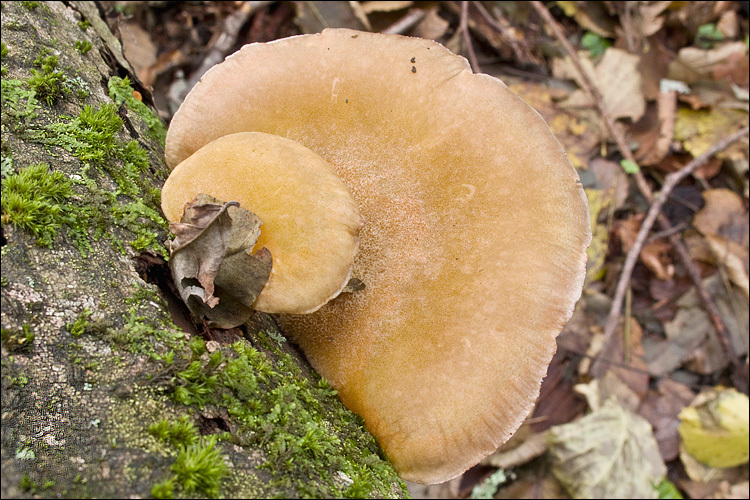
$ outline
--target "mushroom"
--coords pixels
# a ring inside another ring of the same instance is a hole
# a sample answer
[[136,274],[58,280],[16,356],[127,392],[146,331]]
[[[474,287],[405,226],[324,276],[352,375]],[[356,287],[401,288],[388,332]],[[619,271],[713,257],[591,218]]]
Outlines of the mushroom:
[[425,484],[447,481],[474,465],[510,438],[532,409],[548,365],[556,349],[556,336],[570,317],[583,286],[587,247],[591,239],[587,202],[577,174],[541,117],[497,79],[483,74],[473,74],[466,60],[430,40],[329,28],[321,33],[247,45],[205,74],[173,118],[166,141],[167,164],[174,167],[214,139],[246,130],[281,136],[313,150],[331,164],[353,195],[365,220],[352,273],[367,287],[355,293],[342,293],[312,315],[281,315],[282,326],[302,348],[313,367],[335,387],[345,405],[361,416],[403,478]]
[[223,136],[203,146],[173,170],[162,189],[162,208],[167,219],[173,222],[180,220],[187,202],[204,193],[218,199],[236,201],[259,217],[263,223],[260,235],[253,247],[253,252],[265,247],[270,251],[273,262],[268,280],[252,306],[263,312],[303,314],[313,312],[342,291],[348,282],[358,243],[358,233],[363,221],[352,195],[330,165],[317,154],[298,143],[281,137],[257,132],[243,132]]

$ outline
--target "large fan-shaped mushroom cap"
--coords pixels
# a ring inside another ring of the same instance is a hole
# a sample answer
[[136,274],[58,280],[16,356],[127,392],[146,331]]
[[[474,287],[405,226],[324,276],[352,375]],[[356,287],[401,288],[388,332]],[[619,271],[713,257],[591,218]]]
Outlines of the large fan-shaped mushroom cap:
[[441,482],[456,476],[493,451],[513,434],[532,408],[556,345],[555,338],[571,315],[582,288],[590,234],[587,202],[577,174],[540,116],[493,77],[472,73],[465,59],[428,40],[331,28],[319,33],[246,46],[207,73],[189,95],[171,123],[166,146],[167,162],[173,167],[211,140],[240,131],[260,131],[297,141],[325,158],[349,187],[365,220],[353,274],[367,285],[363,292],[344,293],[310,316],[282,316],[283,325],[304,350],[314,367],[336,388],[347,407],[362,415],[403,478],[425,483]]

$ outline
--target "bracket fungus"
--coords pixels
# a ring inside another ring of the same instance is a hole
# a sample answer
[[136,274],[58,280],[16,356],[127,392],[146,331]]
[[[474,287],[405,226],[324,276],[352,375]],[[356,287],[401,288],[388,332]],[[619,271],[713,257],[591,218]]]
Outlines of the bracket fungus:
[[[532,409],[548,365],[556,349],[556,336],[570,317],[583,287],[587,247],[591,239],[587,202],[577,174],[541,117],[495,77],[472,73],[466,60],[431,40],[329,28],[323,32],[245,46],[205,74],[173,118],[166,141],[167,164],[174,168],[221,137],[244,132],[260,132],[298,143],[328,161],[352,195],[364,220],[351,274],[366,284],[363,291],[341,294],[310,315],[280,315],[281,326],[300,345],[315,369],[337,389],[344,404],[362,416],[403,478],[422,483],[446,482],[480,461],[511,436]],[[223,174],[196,166],[193,176],[203,176],[201,192],[226,200],[211,188],[224,182]],[[165,214],[174,221],[188,197],[178,199],[178,210],[165,198]],[[289,209],[305,201],[288,199]],[[264,196],[276,197],[271,188]]]

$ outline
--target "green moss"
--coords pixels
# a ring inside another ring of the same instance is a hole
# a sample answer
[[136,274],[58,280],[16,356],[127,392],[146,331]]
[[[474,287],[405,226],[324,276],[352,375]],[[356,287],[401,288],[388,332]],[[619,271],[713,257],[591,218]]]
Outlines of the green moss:
[[78,117],[62,117],[62,121],[53,124],[46,127],[48,134],[47,144],[59,146],[72,153],[83,162],[101,165],[108,160],[114,159],[118,144],[116,134],[124,124],[117,114],[116,107],[112,104],[104,104],[98,109],[91,106],[85,106]]
[[227,468],[220,453],[220,449],[217,445],[217,435],[203,437],[197,442],[181,448],[178,456],[171,468],[175,476],[177,483],[185,494],[198,493],[211,497],[218,497],[221,480],[227,475]]
[[26,29],[26,25],[25,25],[18,21],[14,19],[3,23],[3,26],[13,31],[22,31]]
[[70,92],[66,85],[67,79],[64,74],[56,69],[59,59],[59,55],[50,55],[47,50],[43,50],[38,56],[33,64],[41,69],[31,68],[31,76],[28,80],[29,87],[42,99],[50,106],[64,94]]
[[70,332],[73,337],[80,337],[85,331],[89,324],[88,320],[92,313],[89,309],[85,309],[78,317],[74,323],[66,325]]
[[86,31],[91,25],[91,24],[89,20],[83,20],[78,22],[78,25],[81,30]]
[[[8,53],[8,49],[4,42],[0,42],[0,61],[4,60],[5,57]],[[0,75],[5,76],[8,72],[7,68],[3,65],[1,65],[0,68]]]
[[[164,365],[144,385],[134,384],[128,399],[112,409],[107,427],[119,440],[113,445],[140,448],[153,455],[174,458],[167,477],[162,473],[152,476],[152,496],[159,498],[178,496],[265,496],[272,492],[280,497],[389,497],[408,494],[372,437],[363,428],[361,419],[344,409],[331,386],[318,377],[311,380],[297,366],[295,360],[272,339],[261,333],[253,337],[254,347],[244,339],[211,352],[200,336],[176,340],[174,351],[160,355]],[[248,474],[241,465],[226,470],[220,448],[221,443],[230,443],[252,450],[263,450],[263,461],[258,472]],[[200,406],[210,412],[218,410],[233,432],[201,437],[192,417],[175,415],[175,409],[197,414]],[[159,344],[150,338],[141,338],[140,344]],[[164,398],[187,404],[173,407]],[[166,376],[171,377],[171,383],[165,387]]]
[[135,97],[133,89],[128,78],[112,77],[108,82],[108,88],[110,96],[116,104],[120,105],[124,104],[126,107],[134,112],[144,120],[148,127],[150,136],[159,141],[160,144],[164,145],[166,134],[166,128],[161,118],[152,112],[151,109]]
[[83,40],[79,40],[75,42],[75,49],[82,54],[85,54],[92,49],[92,45],[89,41]]
[[[363,428],[361,419],[341,406],[333,389],[320,378],[313,385],[301,372],[290,355],[280,350],[277,340],[260,333],[262,350],[252,347],[245,341],[238,341],[222,354],[217,351],[208,356],[202,341],[191,341],[192,360],[175,376],[173,397],[176,401],[202,407],[209,405],[224,408],[237,426],[225,439],[241,446],[263,448],[267,454],[267,462],[259,467],[272,474],[271,485],[275,490],[288,493],[292,496],[308,496],[316,493],[334,497],[391,496],[390,490],[385,490],[380,478],[397,476],[390,465],[382,459],[380,450],[372,437]],[[356,438],[345,438],[332,426],[332,422],[342,422],[347,428],[360,429]],[[323,477],[326,484],[317,484],[311,489],[308,481],[302,478]],[[340,473],[351,479],[344,487],[333,480]]]
[[125,323],[121,329],[112,332],[111,338],[132,353],[138,352],[151,355],[157,354],[157,347],[164,346],[173,349],[176,342],[184,337],[184,333],[172,323],[168,324],[166,329],[154,326],[152,318],[138,313],[139,309],[143,304],[131,304],[127,314],[123,316]]
[[[125,254],[127,244],[138,251],[147,251],[167,257],[163,242],[167,234],[167,224],[160,212],[160,190],[153,186],[148,175],[150,160],[146,151],[135,140],[125,141],[118,137],[123,126],[116,104],[105,104],[100,107],[85,106],[78,116],[72,117],[51,116],[39,121],[40,113],[46,115],[47,111],[39,105],[40,97],[50,104],[77,87],[79,96],[87,96],[87,83],[79,78],[66,78],[57,69],[59,57],[44,48],[35,60],[29,81],[2,78],[2,93],[3,133],[10,129],[28,142],[37,142],[62,148],[77,157],[82,163],[80,170],[73,174],[76,199],[51,209],[54,219],[47,229],[36,226],[40,243],[48,247],[62,225],[66,228],[68,238],[84,256],[92,250],[92,242],[104,238]],[[16,197],[8,201],[14,208],[33,211],[42,215],[50,212],[51,203],[38,207]],[[12,173],[12,156],[3,150],[3,175]],[[132,233],[132,238],[123,242],[118,235]],[[109,177],[115,181],[116,189],[107,188]],[[149,123],[149,130],[156,130],[154,123]],[[122,228],[127,233],[119,232],[115,228]],[[3,191],[3,204],[5,209],[6,201]]]
[[15,386],[22,387],[28,384],[29,380],[27,376],[23,374],[19,374],[18,376],[9,376],[9,381],[11,386]]
[[[38,116],[37,110],[40,108],[35,91],[28,89],[26,82],[16,79],[11,79],[3,78],[0,82],[2,93],[2,108],[3,114],[7,116],[14,131],[22,135],[26,132],[30,125],[32,120]],[[6,125],[6,120],[3,116],[3,124]]]
[[21,478],[19,486],[21,490],[27,492],[36,491],[36,486],[37,488],[36,482],[32,480],[28,474],[24,473]]
[[152,488],[151,493],[152,496],[157,499],[169,499],[173,498],[174,494],[174,488],[175,478],[171,476],[170,478],[157,484]]
[[174,391],[174,399],[178,402],[186,405],[195,404],[202,408],[205,404],[209,402],[211,396],[215,389],[218,376],[214,374],[210,375],[203,370],[203,366],[199,360],[195,360],[188,365],[185,369],[177,373],[177,385]]
[[21,3],[23,7],[30,11],[32,11],[36,9],[40,4],[40,2],[38,1],[22,1]]
[[149,426],[148,432],[158,439],[176,447],[181,446],[187,446],[198,442],[199,435],[195,427],[187,416],[183,416],[173,423],[165,419],[163,419],[156,423]]
[[67,221],[68,213],[60,206],[73,195],[69,179],[61,172],[50,172],[48,165],[40,163],[23,168],[19,173],[8,176],[2,183],[2,224],[11,224],[29,232],[37,238],[37,243],[41,246],[50,246],[61,226]]
[[[166,232],[166,222],[156,209],[160,203],[160,192],[149,185],[145,173],[149,167],[148,153],[135,141],[121,141],[117,135],[123,124],[114,104],[106,104],[97,109],[87,105],[76,118],[64,118],[58,122],[45,127],[46,134],[45,143],[61,147],[74,155],[85,164],[79,174],[81,178],[79,182],[90,192],[89,204],[78,209],[77,216],[69,225],[73,231],[71,237],[81,251],[85,252],[90,248],[89,231],[94,239],[107,237],[124,252],[123,244],[113,238],[112,224],[123,228],[137,235],[130,245],[139,250],[149,250],[166,257],[167,251],[158,240],[158,236]],[[92,165],[101,174],[105,174],[116,182],[118,190],[112,191],[101,189],[89,173]],[[123,201],[122,196],[129,197],[132,201]]]
[[175,486],[184,494],[200,493],[209,497],[216,497],[219,493],[221,481],[227,474],[227,469],[217,445],[218,436],[214,435],[206,437],[200,436],[197,430],[187,417],[183,417],[173,424],[164,419],[148,428],[150,434],[174,447],[177,451],[177,456],[170,470],[175,474],[168,479],[156,484],[152,489],[152,495],[157,498],[172,498]]

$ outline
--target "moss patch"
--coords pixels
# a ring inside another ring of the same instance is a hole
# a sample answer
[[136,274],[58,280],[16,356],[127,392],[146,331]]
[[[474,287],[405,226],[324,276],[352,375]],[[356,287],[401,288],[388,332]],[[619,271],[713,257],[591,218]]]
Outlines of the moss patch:
[[42,99],[50,106],[64,94],[70,92],[66,85],[67,79],[63,73],[57,69],[59,59],[59,55],[51,55],[46,51],[42,51],[34,62],[34,65],[41,69],[31,68],[31,76],[28,80],[29,87]]
[[[224,409],[231,419],[232,431],[223,435],[222,439],[240,446],[267,450],[267,461],[260,467],[272,474],[270,484],[275,490],[288,492],[290,496],[308,496],[316,493],[334,497],[387,497],[408,494],[372,436],[364,430],[362,419],[343,408],[335,392],[322,378],[315,376],[314,382],[300,370],[292,357],[264,332],[259,332],[255,338],[261,343],[256,348],[243,339],[208,355],[200,338],[191,339],[192,359],[181,361],[182,366],[174,380],[173,399],[184,404]],[[311,485],[308,478],[323,478],[323,483]],[[390,490],[393,484],[401,484],[401,489],[395,492]],[[393,478],[393,483],[385,484],[382,478]]]
[[37,238],[37,243],[41,246],[50,246],[55,238],[60,227],[66,223],[68,215],[62,208],[61,204],[68,201],[73,193],[70,182],[62,172],[50,172],[47,164],[39,163],[25,168],[16,174],[9,175],[2,183],[2,214],[1,219],[3,224],[9,223],[29,232]]
[[124,104],[141,118],[147,124],[150,136],[160,142],[163,146],[166,136],[166,128],[162,120],[154,114],[152,110],[137,98],[128,78],[112,77],[108,82],[108,88],[110,96],[116,104],[120,105]]
[[151,494],[156,498],[172,498],[177,487],[178,492],[188,495],[197,493],[210,497],[216,497],[219,493],[221,481],[227,475],[228,470],[221,454],[221,447],[216,445],[218,436],[200,436],[199,432],[186,416],[173,424],[166,420],[162,420],[148,428],[149,433],[172,446],[176,458],[171,467],[173,475],[167,479],[156,484],[152,489]]
[[[10,177],[24,169],[14,162],[12,148],[6,144],[5,134],[11,131],[27,142],[46,145],[54,155],[57,147],[71,154],[80,162],[78,167],[66,172],[65,184],[74,190],[63,199],[47,199],[37,212],[40,217],[46,216],[52,223],[46,231],[33,223],[25,224],[17,217],[3,217],[3,223],[12,223],[32,233],[42,246],[49,246],[60,229],[65,228],[68,237],[85,256],[92,250],[92,242],[105,238],[124,253],[127,245],[138,251],[147,251],[167,257],[163,243],[168,225],[160,213],[160,190],[149,182],[156,170],[165,172],[162,159],[154,169],[148,154],[136,140],[122,140],[124,122],[119,110],[133,110],[133,119],[142,121],[150,137],[162,147],[166,130],[160,119],[135,97],[127,79],[113,77],[108,84],[108,91],[114,103],[97,106],[84,106],[76,116],[60,115],[50,108],[74,93],[81,98],[88,96],[88,83],[77,76],[68,75],[60,69],[60,55],[44,47],[37,55],[26,79],[2,78],[3,149],[2,154],[3,177]],[[12,61],[13,47],[2,45],[3,69],[9,57]],[[14,208],[33,208],[27,203],[22,206],[16,196]],[[88,45],[77,44],[78,51],[83,52]],[[3,190],[3,206],[6,213],[5,194]]]

